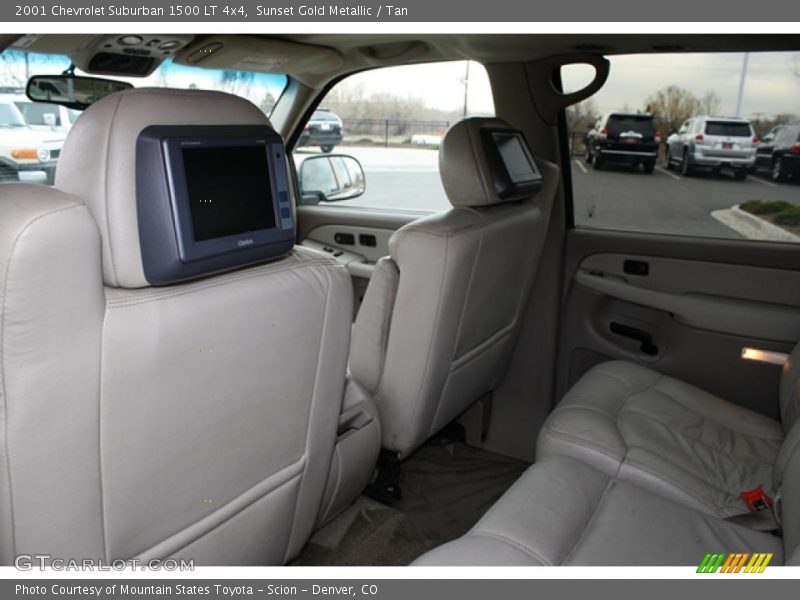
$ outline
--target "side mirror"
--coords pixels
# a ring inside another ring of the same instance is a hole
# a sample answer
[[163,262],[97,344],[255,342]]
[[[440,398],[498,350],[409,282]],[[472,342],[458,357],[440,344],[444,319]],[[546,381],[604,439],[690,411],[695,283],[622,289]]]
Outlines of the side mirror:
[[775,134],[769,133],[760,141],[763,143],[768,143],[772,142],[775,138]]
[[298,174],[302,204],[316,204],[320,202],[332,202],[353,199],[363,194],[366,188],[364,172],[359,162],[353,157],[348,155],[330,154],[326,155],[315,155],[306,157],[300,166]]
[[83,110],[102,98],[116,92],[132,88],[132,84],[123,81],[68,75],[46,75],[44,76],[34,76],[29,79],[26,89],[26,94],[29,99],[35,102],[46,102],[58,104],[79,110]]

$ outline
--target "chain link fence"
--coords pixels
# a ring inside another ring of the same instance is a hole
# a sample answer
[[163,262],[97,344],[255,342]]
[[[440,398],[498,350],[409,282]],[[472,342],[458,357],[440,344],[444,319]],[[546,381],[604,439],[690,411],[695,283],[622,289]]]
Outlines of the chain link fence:
[[384,119],[376,118],[354,119],[346,118],[343,121],[343,144],[370,144],[386,146],[391,146],[409,144],[433,146],[438,145],[442,137],[450,125],[450,121],[432,120]]

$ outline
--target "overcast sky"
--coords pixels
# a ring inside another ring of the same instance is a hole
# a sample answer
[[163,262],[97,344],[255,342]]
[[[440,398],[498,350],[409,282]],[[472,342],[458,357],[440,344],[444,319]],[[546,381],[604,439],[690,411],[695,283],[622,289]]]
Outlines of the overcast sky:
[[[601,111],[644,108],[648,96],[660,88],[674,83],[701,96],[712,89],[721,98],[723,114],[732,115],[735,110],[744,54],[731,54],[694,54],[630,55],[611,58],[611,71],[607,83],[594,97],[595,106]],[[742,105],[742,115],[749,117],[761,112],[769,116],[780,113],[800,113],[800,53],[750,53]],[[380,69],[353,76],[363,83],[367,92],[390,91],[394,93],[421,96],[432,106],[447,109],[459,108],[463,105],[465,62]],[[469,111],[473,113],[491,112],[493,108],[488,80],[483,66],[473,63],[470,69]],[[567,68],[563,76],[565,90],[574,89],[586,80],[590,67]]]

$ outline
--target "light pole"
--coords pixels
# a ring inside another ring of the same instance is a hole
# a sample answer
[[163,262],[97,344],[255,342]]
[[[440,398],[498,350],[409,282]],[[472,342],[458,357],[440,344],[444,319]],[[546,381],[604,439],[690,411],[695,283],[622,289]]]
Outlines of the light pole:
[[466,117],[468,113],[468,96],[469,80],[470,66],[470,62],[468,59],[466,62],[466,68],[464,80],[464,95],[463,112],[463,116]]
[[740,79],[737,99],[736,106],[736,111],[735,116],[740,118],[741,112],[744,89],[749,59],[749,52],[745,52],[743,58],[741,74]]

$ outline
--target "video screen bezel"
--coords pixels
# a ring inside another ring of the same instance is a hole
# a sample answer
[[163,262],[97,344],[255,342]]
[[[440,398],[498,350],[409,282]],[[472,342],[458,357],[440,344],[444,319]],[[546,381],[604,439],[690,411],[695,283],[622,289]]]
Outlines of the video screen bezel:
[[[167,138],[162,141],[172,210],[174,218],[179,255],[182,262],[190,262],[236,250],[246,246],[254,247],[274,243],[276,230],[281,230],[281,222],[275,183],[274,168],[269,158],[270,144],[266,138],[221,138],[215,139],[185,137],[187,138]],[[275,225],[257,230],[202,240],[196,240],[183,152],[187,148],[211,148],[242,147],[246,146],[262,147],[267,159],[269,198],[264,200],[271,203]]]
[[[540,170],[528,146],[524,136],[519,130],[495,127],[487,127],[481,130],[481,135],[486,157],[496,194],[500,199],[511,201],[528,197],[536,193],[541,187],[543,180]],[[532,179],[517,182],[513,181],[508,167],[501,154],[496,135],[509,136],[518,139],[524,156],[528,162],[534,174]]]

